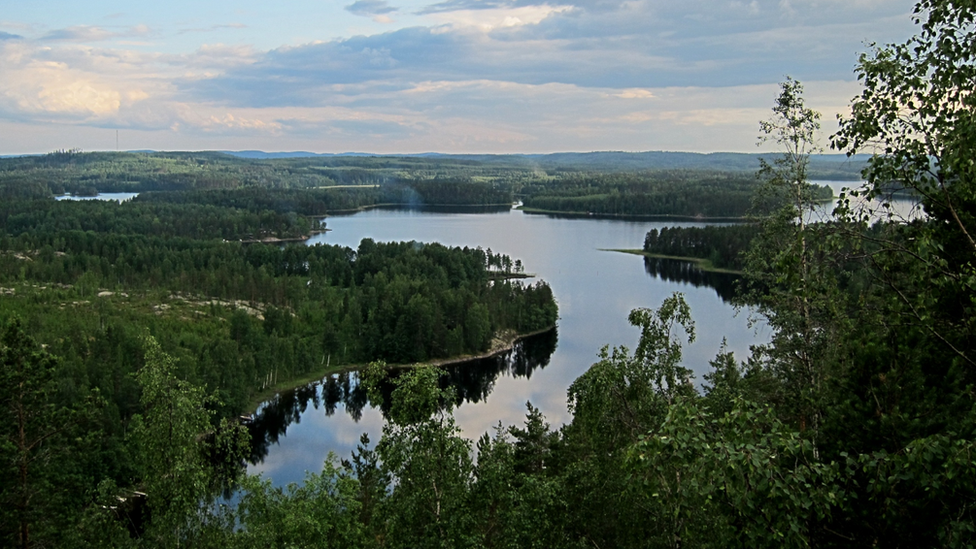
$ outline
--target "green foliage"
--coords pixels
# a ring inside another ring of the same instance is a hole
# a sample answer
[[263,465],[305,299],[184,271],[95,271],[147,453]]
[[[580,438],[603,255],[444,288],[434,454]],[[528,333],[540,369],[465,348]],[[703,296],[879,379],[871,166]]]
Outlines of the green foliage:
[[676,396],[693,390],[690,386],[690,371],[680,366],[681,345],[674,331],[679,324],[687,332],[689,342],[695,337],[688,307],[679,293],[665,300],[659,311],[636,309],[630,314],[630,323],[641,328],[641,341],[632,357],[626,348],[614,348],[611,354],[605,346],[601,351],[600,360],[570,386],[568,393],[571,411],[574,415],[573,428],[581,431],[582,435],[589,439],[594,448],[617,449],[634,441],[662,418],[668,405]]
[[[865,89],[853,102],[851,116],[843,119],[833,144],[852,155],[864,149],[878,151],[863,174],[869,185],[858,193],[874,197],[885,197],[893,181],[916,192],[926,213],[932,222],[892,227],[876,238],[877,274],[896,291],[902,306],[917,324],[928,325],[960,358],[972,366],[975,359],[964,351],[971,341],[976,281],[972,260],[976,247],[976,173],[972,153],[976,146],[976,127],[970,81],[976,73],[976,29],[972,6],[969,2],[924,0],[916,6],[914,20],[922,28],[919,34],[905,43],[878,47],[861,57],[856,71]],[[851,222],[864,224],[864,212],[844,208]],[[932,292],[914,293],[921,278],[933,285]]]
[[92,414],[97,394],[65,395],[57,378],[58,360],[45,351],[28,335],[18,320],[4,322],[0,339],[0,400],[3,404],[0,426],[0,498],[3,510],[0,514],[0,539],[7,545],[25,548],[70,540],[72,532],[64,532],[64,524],[74,524],[79,520],[78,505],[85,480],[71,460],[86,461],[79,455],[92,440],[82,432]]
[[[524,333],[553,326],[558,312],[551,290],[544,282],[528,285],[516,280],[489,279],[512,272],[512,259],[475,248],[448,248],[436,244],[402,243],[378,244],[365,240],[358,251],[336,246],[278,246],[105,233],[39,229],[16,238],[17,252],[0,255],[0,283],[17,287],[0,297],[9,312],[17,310],[37,320],[38,337],[52,345],[75,369],[117,402],[125,420],[131,413],[131,397],[118,393],[132,388],[117,377],[137,368],[130,349],[137,345],[138,335],[129,325],[150,327],[164,345],[182,359],[187,379],[220,392],[225,414],[242,411],[255,391],[325,367],[380,359],[392,362],[415,362],[484,351],[497,331],[511,330]],[[70,306],[77,315],[63,319],[58,311]],[[27,250],[38,244],[44,246],[36,253]]]
[[302,485],[291,484],[284,489],[273,487],[270,481],[249,477],[240,485],[241,497],[234,515],[242,527],[227,538],[224,543],[246,548],[294,547],[344,548],[366,546],[366,540],[359,514],[363,504],[357,499],[360,482],[343,468],[339,467],[335,456],[330,454],[320,474],[308,473]]
[[472,544],[470,526],[472,517],[465,510],[467,487],[471,480],[472,466],[469,442],[461,437],[451,412],[453,397],[439,387],[440,371],[430,367],[420,367],[396,378],[389,423],[384,426],[383,436],[377,447],[377,453],[396,488],[384,499],[379,512],[382,516],[385,546],[396,547],[462,547]]
[[[523,184],[593,173],[680,172],[720,172],[748,174],[757,169],[757,155],[719,153],[707,155],[665,152],[627,153],[568,153],[548,155],[435,155],[420,157],[313,156],[285,158],[264,158],[209,152],[128,153],[61,151],[45,155],[0,159],[0,196],[47,196],[69,192],[85,196],[103,192],[182,191],[244,189],[257,192],[249,196],[269,196],[259,190],[287,191],[293,189],[323,191],[327,203],[336,198],[351,208],[374,203],[380,186],[385,197],[380,202],[416,203],[417,194],[428,204],[473,204],[510,203],[511,194]],[[856,179],[864,161],[823,156],[813,159],[815,172],[826,179]],[[284,192],[275,196],[307,203],[301,194]],[[345,208],[333,203],[328,208]]]
[[[742,301],[757,304],[759,311],[774,330],[770,344],[762,348],[757,357],[780,385],[784,408],[793,411],[791,419],[800,430],[808,431],[815,445],[822,426],[830,378],[842,374],[834,370],[842,367],[834,355],[846,326],[844,300],[839,294],[838,268],[831,258],[839,249],[834,225],[829,223],[810,223],[807,218],[817,203],[806,178],[810,153],[817,150],[816,139],[820,115],[805,106],[800,82],[788,78],[782,85],[770,120],[761,123],[761,142],[772,140],[784,148],[783,154],[772,163],[763,162],[758,176],[764,183],[764,192],[759,195],[755,211],[760,214],[760,232],[746,256],[747,291]],[[786,202],[770,210],[769,203],[764,201],[769,195],[786,198]]]
[[[549,286],[512,283],[520,265],[489,251],[364,240],[357,249],[254,246],[182,239],[176,233],[183,200],[238,212],[273,212],[273,192],[175,194],[131,210],[162,212],[159,236],[136,216],[118,215],[129,234],[96,232],[111,216],[60,220],[48,209],[3,203],[5,228],[35,218],[38,231],[7,232],[0,261],[6,327],[0,348],[5,416],[0,447],[3,460],[1,527],[6,544],[192,546],[404,547],[972,547],[976,532],[976,417],[974,223],[973,135],[974,9],[967,1],[922,0],[916,8],[920,36],[862,57],[858,70],[865,87],[834,141],[852,154],[874,142],[882,147],[865,172],[872,197],[898,183],[918,191],[927,216],[909,223],[866,224],[866,218],[842,204],[838,223],[810,225],[803,215],[818,198],[806,181],[819,116],[804,105],[800,84],[788,78],[762,132],[785,149],[784,158],[761,166],[768,192],[758,202],[765,217],[748,260],[754,299],[774,334],[743,363],[722,348],[700,394],[681,362],[682,342],[695,339],[689,306],[676,294],[655,310],[635,309],[628,318],[641,332],[636,350],[610,349],[568,389],[571,421],[556,433],[530,403],[524,426],[500,427],[474,444],[462,437],[451,412],[456,399],[433,367],[418,367],[397,376],[382,437],[374,450],[365,436],[349,462],[327,458],[322,473],[282,490],[256,478],[243,480],[237,509],[214,506],[212,496],[236,468],[207,465],[214,456],[234,456],[234,430],[215,427],[210,388],[236,396],[323,360],[415,359],[482,350],[498,328],[530,330],[553,323],[557,311]],[[609,207],[652,187],[642,176],[614,174],[596,178],[565,172],[529,178],[497,158],[412,159],[271,162],[255,171],[266,176],[286,167],[309,177],[387,185],[428,180],[439,195],[469,201],[510,187],[563,205]],[[100,420],[107,434],[95,433],[97,455],[74,467],[57,457],[80,445],[71,426],[94,386],[110,389]],[[148,494],[151,515],[132,541],[115,517],[128,516],[112,501],[122,492],[112,478],[130,478]],[[101,166],[107,157],[66,152],[15,162],[47,174]],[[647,236],[653,249],[672,246],[714,255],[719,234],[670,230]],[[147,160],[189,173],[211,161],[244,169],[254,165],[216,155],[165,155]],[[167,313],[171,294],[192,288],[227,300]],[[92,489],[87,514],[76,496],[41,501],[33,497],[73,481]],[[376,361],[361,378],[373,403],[379,405],[385,365]],[[100,295],[106,286],[136,294],[141,312]],[[468,187],[460,168],[478,164],[484,185]],[[5,188],[9,196],[33,195],[39,182],[28,181],[22,192]],[[161,341],[143,344],[143,321]],[[118,430],[126,429],[132,446],[119,448]],[[229,300],[244,300],[260,320]],[[61,360],[37,348],[28,331]],[[91,222],[91,233],[66,226]]]
[[477,442],[478,461],[474,472],[475,480],[470,490],[469,512],[476,518],[474,527],[479,545],[485,547],[572,547],[572,541],[567,535],[567,528],[572,512],[563,496],[561,482],[555,471],[553,460],[558,442],[557,433],[551,432],[538,411],[530,403],[524,430],[513,426],[506,432],[499,426],[494,437],[489,437],[487,433]]
[[[507,277],[521,271],[521,262],[477,248],[448,248],[436,244],[363,242],[358,250],[332,246],[282,246],[228,241],[299,237],[315,225],[290,209],[342,206],[333,197],[369,195],[371,189],[310,191],[311,202],[289,191],[174,192],[122,203],[31,200],[0,201],[3,232],[0,259],[0,322],[20,315],[32,335],[61,359],[47,368],[46,395],[29,405],[39,413],[50,408],[63,415],[87,399],[92,388],[100,389],[106,400],[87,436],[44,435],[45,444],[21,453],[40,452],[24,482],[14,483],[18,475],[3,476],[3,496],[11,505],[0,516],[4,538],[14,544],[21,524],[30,524],[30,539],[94,545],[221,545],[234,515],[207,503],[240,468],[238,431],[216,421],[246,410],[255,394],[312,372],[379,359],[406,363],[484,351],[497,332],[529,332],[554,325],[558,310],[546,283],[527,285]],[[358,494],[364,509],[349,520],[365,520],[377,514],[388,474],[384,472]],[[75,154],[42,160],[69,170],[98,164],[99,159]],[[148,493],[149,514],[142,513],[136,491]],[[321,496],[297,491],[293,498],[323,501]],[[364,460],[363,471],[377,471],[377,460]],[[328,471],[322,477],[322,491],[334,479]],[[13,468],[15,446],[3,459]],[[65,420],[61,428],[73,430],[78,422]],[[266,494],[268,500],[285,501],[284,495]],[[378,520],[370,534],[384,531]],[[305,537],[298,525],[292,539]],[[155,343],[143,344],[147,332]],[[79,523],[79,529],[59,527]]]
[[746,174],[682,171],[677,172],[613,173],[587,173],[566,175],[558,179],[538,182],[523,186],[521,191],[524,207],[542,211],[584,214],[638,216],[669,216],[699,218],[741,218],[747,214],[756,185],[754,178]]
[[239,428],[224,420],[218,428],[213,427],[214,413],[206,408],[211,401],[202,389],[176,377],[174,359],[162,351],[158,343],[151,336],[145,339],[145,364],[135,376],[142,390],[141,401],[143,412],[133,417],[131,430],[136,462],[152,519],[144,535],[150,544],[170,547],[190,543],[206,525],[206,516],[210,508],[206,505],[224,487],[222,481],[233,481],[233,476],[227,479],[215,478],[209,455],[211,445],[221,450],[224,458],[233,463],[237,459],[242,437],[247,435]]
[[645,488],[671,511],[673,546],[806,547],[811,545],[811,525],[826,518],[847,495],[840,481],[842,465],[815,460],[812,443],[781,423],[770,408],[763,409],[738,399],[729,413],[716,417],[698,408],[692,399],[682,399],[669,409],[667,417],[660,429],[642,440],[631,449],[630,459]]
[[56,240],[65,241],[94,233],[165,238],[181,238],[203,240],[258,240],[266,238],[279,238],[283,239],[307,237],[312,227],[312,222],[293,213],[267,210],[247,210],[195,204],[172,204],[159,201],[133,200],[121,204],[113,201],[56,201],[47,200],[13,201],[0,204],[0,218],[4,223],[5,232],[12,238],[14,247],[37,249],[45,245],[58,246]]
[[627,449],[648,432],[659,429],[675,399],[696,393],[690,382],[691,372],[681,366],[681,341],[677,333],[680,326],[690,342],[695,338],[689,307],[679,293],[665,299],[659,310],[636,309],[630,314],[629,322],[641,328],[641,339],[632,357],[625,348],[617,348],[608,354],[606,347],[601,351],[600,360],[570,386],[568,394],[573,420],[564,430],[566,449],[565,493],[577,518],[569,524],[574,537],[599,546],[633,547],[641,546],[651,540],[659,542],[668,536],[668,511],[662,508],[641,488],[628,480],[625,466]]
[[662,255],[699,258],[708,260],[714,267],[723,269],[740,270],[744,268],[744,252],[747,251],[752,241],[759,233],[759,226],[752,224],[735,224],[737,225],[694,227],[666,227],[662,229],[653,229],[646,234],[643,246],[645,252]]

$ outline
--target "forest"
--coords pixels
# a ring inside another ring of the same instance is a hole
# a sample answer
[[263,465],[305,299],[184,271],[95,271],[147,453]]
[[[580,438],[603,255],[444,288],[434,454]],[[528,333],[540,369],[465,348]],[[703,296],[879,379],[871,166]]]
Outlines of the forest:
[[654,228],[646,234],[642,250],[651,255],[693,258],[707,260],[712,268],[736,271],[741,271],[745,265],[743,254],[748,250],[752,242],[760,233],[760,227],[754,224],[736,224],[738,225],[695,227],[666,227],[659,230]]
[[[523,203],[527,211],[556,212],[591,215],[598,215],[733,220],[745,218],[752,208],[753,201],[759,186],[754,174],[718,173],[689,171],[658,173],[622,173],[575,175],[566,176],[556,181],[526,185],[523,189],[524,194]],[[817,186],[813,189],[818,200],[829,200],[833,193],[828,187]]]
[[[101,192],[139,192],[137,201],[231,207],[257,213],[268,211],[316,216],[380,206],[425,207],[437,206],[472,207],[508,205],[519,200],[527,212],[580,215],[714,219],[742,219],[748,215],[759,185],[754,172],[742,168],[759,164],[757,157],[745,161],[737,157],[710,161],[685,159],[674,168],[671,154],[656,162],[624,163],[616,169],[580,161],[576,156],[548,161],[545,169],[520,157],[457,157],[446,155],[427,157],[312,157],[255,159],[214,152],[182,153],[83,153],[79,151],[60,151],[41,156],[0,159],[0,196],[12,198],[45,198],[66,193],[86,196]],[[822,161],[821,176],[850,178],[863,161],[842,162],[832,159]],[[818,198],[828,201],[833,195],[827,187],[817,187]],[[841,174],[829,170],[830,166],[845,166]]]
[[[228,205],[232,195],[215,195],[214,202],[150,200],[118,205],[73,206],[34,217],[31,207],[3,204],[5,231],[0,268],[3,331],[0,338],[3,402],[0,532],[5,546],[132,547],[973,547],[976,543],[976,167],[972,160],[976,139],[976,11],[969,1],[920,0],[915,9],[916,35],[904,43],[875,46],[856,62],[861,90],[830,140],[836,150],[852,155],[879,150],[864,167],[862,195],[882,198],[895,181],[918,196],[925,215],[911,221],[879,223],[843,196],[831,223],[808,223],[804,214],[823,199],[808,177],[821,115],[805,104],[802,83],[787,77],[760,132],[784,153],[759,165],[757,183],[762,208],[753,225],[731,226],[728,243],[757,232],[738,260],[743,276],[736,299],[754,304],[773,334],[746,357],[720,350],[700,389],[682,363],[682,347],[695,339],[694,313],[679,293],[665,298],[656,308],[634,308],[628,319],[641,333],[635,349],[607,347],[567,391],[571,420],[555,429],[530,402],[522,425],[501,425],[475,442],[462,437],[453,415],[458,396],[439,368],[421,367],[392,375],[383,362],[405,351],[421,362],[444,350],[481,349],[493,327],[535,331],[554,322],[556,311],[549,286],[519,284],[520,262],[484,250],[364,240],[357,249],[266,245],[196,238],[174,218],[185,205],[214,209],[214,230],[239,217],[239,240],[263,227],[250,207]],[[360,370],[361,395],[385,412],[380,440],[363,437],[352,456],[332,456],[302,484],[279,487],[240,470],[249,446],[241,426],[228,419],[205,358],[231,361],[225,372],[247,371],[243,384],[275,381],[261,353],[293,353],[295,365],[331,356],[371,363]],[[719,258],[725,235],[671,229],[647,236],[655,253],[692,248]],[[119,223],[99,216],[100,208],[119,208]],[[308,319],[336,330],[305,332]],[[231,301],[260,304],[261,317]]]
[[[150,405],[142,374],[156,355],[173,365],[171,382],[207,397],[192,406],[210,418],[194,427],[196,442],[208,447],[205,435],[214,427],[254,408],[256,398],[299,380],[380,360],[397,365],[477,355],[510,342],[513,337],[553,328],[558,307],[546,282],[526,282],[522,262],[481,248],[450,248],[435,243],[362,241],[358,248],[283,242],[323,229],[320,220],[295,211],[309,211],[293,202],[268,203],[268,194],[244,189],[217,193],[214,199],[185,200],[180,190],[168,201],[144,197],[126,201],[59,201],[10,193],[0,205],[0,322],[3,326],[3,393],[8,422],[4,422],[1,532],[6,546],[73,545],[60,526],[92,510],[92,496],[104,483],[116,483],[126,491],[140,490],[145,481],[133,435]],[[44,357],[44,370],[21,370],[40,352]],[[20,184],[3,180],[5,188]]]

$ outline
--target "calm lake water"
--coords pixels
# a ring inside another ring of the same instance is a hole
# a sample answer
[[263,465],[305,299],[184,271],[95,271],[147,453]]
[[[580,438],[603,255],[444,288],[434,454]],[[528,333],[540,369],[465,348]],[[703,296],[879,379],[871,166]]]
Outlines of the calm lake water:
[[95,200],[124,202],[138,196],[139,193],[125,192],[119,192],[117,193],[98,193],[97,195],[89,196],[79,196],[67,194],[55,196],[55,200]]
[[[856,198],[850,197],[850,191],[859,189],[865,184],[861,181],[813,181],[812,183],[830,186],[836,198],[824,207],[819,207],[809,216],[807,220],[818,221],[830,219],[839,201],[837,197],[847,189],[847,194],[850,199],[850,207],[857,212],[859,208],[866,212],[870,212],[869,217],[872,221],[889,221],[897,223],[919,218],[923,215],[916,199],[901,195],[887,198],[885,201],[876,199],[868,201],[860,197]],[[887,203],[887,207],[883,204]]]
[[[585,218],[561,218],[505,208],[481,214],[379,209],[326,219],[329,232],[315,236],[308,244],[336,244],[357,248],[361,240],[438,242],[453,246],[478,246],[522,260],[526,271],[550,283],[559,305],[560,316],[556,332],[533,338],[505,357],[450,369],[450,376],[466,399],[454,412],[465,437],[475,440],[498,425],[523,424],[527,401],[540,409],[554,428],[568,421],[566,395],[567,387],[593,363],[603,345],[635,347],[640,333],[626,321],[631,308],[656,307],[673,292],[682,292],[691,307],[696,323],[697,342],[685,348],[684,363],[695,372],[699,382],[725,338],[729,349],[744,360],[750,345],[768,339],[767,330],[748,327],[748,311],[738,313],[720,294],[728,295],[732,281],[728,276],[708,276],[677,262],[645,261],[644,257],[605,250],[611,248],[641,248],[647,230],[669,226],[693,226],[701,223],[632,221]],[[248,471],[268,476],[278,485],[302,481],[306,470],[318,472],[329,451],[347,459],[365,431],[375,445],[383,424],[381,411],[368,407],[353,375],[342,375],[283,394],[260,406],[252,429],[255,451]]]

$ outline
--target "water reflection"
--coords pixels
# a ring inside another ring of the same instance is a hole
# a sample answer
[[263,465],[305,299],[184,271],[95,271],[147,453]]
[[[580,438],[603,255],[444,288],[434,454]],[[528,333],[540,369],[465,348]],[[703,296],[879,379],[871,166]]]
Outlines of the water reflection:
[[707,217],[684,215],[640,215],[585,213],[581,212],[559,212],[523,210],[526,215],[546,217],[551,219],[574,220],[584,219],[596,220],[653,223],[673,225],[689,224],[690,225],[743,223],[743,218],[738,216],[726,216]]
[[534,370],[545,368],[556,348],[558,337],[556,328],[525,339],[516,344],[511,351],[491,357],[445,368],[446,375],[441,378],[442,389],[452,385],[455,389],[457,405],[467,402],[477,403],[485,400],[492,391],[496,380],[503,374],[530,379]]
[[362,210],[357,209],[330,213],[326,219],[334,217],[350,217],[358,215],[363,211],[394,212],[408,214],[499,214],[510,213],[513,206],[509,204],[493,205],[472,205],[468,206],[458,205],[423,205],[419,204],[409,205],[383,204],[367,207]]
[[76,201],[96,200],[107,201],[116,201],[119,203],[125,202],[134,198],[140,194],[137,192],[118,192],[114,193],[99,193],[92,195],[75,195],[67,194],[55,196],[54,198],[59,201],[65,200]]
[[[635,347],[640,331],[628,322],[628,314],[636,307],[656,307],[675,291],[682,291],[695,316],[697,341],[683,350],[683,362],[700,380],[723,343],[740,358],[748,356],[750,346],[767,340],[769,332],[750,324],[747,314],[737,316],[736,309],[723,300],[730,292],[713,290],[706,280],[725,277],[680,276],[669,270],[666,278],[640,264],[643,257],[605,250],[639,248],[649,230],[672,226],[687,227],[708,225],[702,222],[584,218],[563,219],[542,215],[529,215],[517,208],[490,214],[470,215],[471,211],[450,214],[400,210],[372,209],[347,216],[329,216],[329,232],[315,235],[307,244],[337,244],[355,249],[364,237],[384,241],[439,242],[448,246],[477,246],[522,259],[527,269],[549,283],[559,304],[559,347],[546,360],[548,365],[514,360],[510,373],[490,380],[493,392],[465,390],[462,399],[478,395],[479,402],[465,401],[453,414],[463,436],[473,441],[499,424],[522,425],[527,400],[540,410],[555,429],[572,419],[567,403],[567,388],[597,360],[597,354],[603,345]],[[278,486],[303,481],[305,471],[319,471],[329,452],[348,457],[366,431],[374,441],[380,439],[383,422],[382,411],[352,399],[346,413],[342,393],[355,390],[355,375],[347,381],[339,377],[319,388],[319,410],[310,405],[298,425],[294,413],[286,436],[279,429],[277,437],[254,436],[262,444],[271,444],[263,461],[247,467],[252,474],[263,474]],[[706,285],[694,288],[692,280]],[[334,415],[325,415],[331,405]]]
[[[268,456],[270,447],[284,437],[289,426],[300,422],[310,404],[315,410],[323,410],[326,416],[332,416],[342,406],[352,419],[357,422],[362,418],[364,408],[371,404],[355,373],[343,373],[330,376],[321,381],[283,392],[261,406],[249,428],[251,439],[251,453],[248,461],[253,464],[261,463]],[[526,338],[515,344],[511,350],[491,357],[445,367],[441,382],[442,388],[453,387],[458,405],[467,402],[476,403],[485,400],[492,391],[496,380],[504,374],[516,377],[530,378],[533,372],[546,367],[556,348],[558,336],[555,329]],[[386,417],[394,385],[388,379],[380,388],[383,396],[382,413]]]
[[731,303],[736,291],[736,280],[740,277],[730,273],[711,272],[702,270],[693,262],[672,259],[645,257],[644,262],[645,269],[648,274],[666,281],[687,283],[697,288],[705,286],[713,288],[724,303]]
[[863,215],[871,223],[882,221],[886,222],[903,223],[918,219],[922,219],[925,215],[918,198],[906,192],[896,193],[890,193],[868,201],[863,196],[855,197],[851,195],[851,191],[858,191],[862,193],[866,191],[866,182],[848,181],[810,181],[814,184],[825,185],[831,188],[835,198],[830,202],[816,206],[812,211],[805,214],[805,222],[822,222],[834,219],[833,213],[839,203],[839,197],[841,193],[846,193],[851,211],[859,215]]

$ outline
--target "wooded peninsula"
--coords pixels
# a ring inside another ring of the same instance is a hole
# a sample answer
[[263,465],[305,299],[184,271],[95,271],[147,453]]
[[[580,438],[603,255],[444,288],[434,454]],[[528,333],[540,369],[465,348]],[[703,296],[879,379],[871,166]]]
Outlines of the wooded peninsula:
[[[976,12],[970,2],[921,0],[916,8],[917,35],[904,43],[875,47],[856,63],[862,89],[830,141],[837,155],[817,155],[820,114],[805,104],[802,83],[787,77],[759,134],[783,154],[592,153],[549,155],[301,156],[282,158],[254,153],[86,153],[74,151],[0,159],[0,460],[0,544],[13,547],[702,547],[973,547],[976,539],[976,144]],[[771,338],[742,357],[720,348],[700,386],[682,361],[683,346],[695,340],[695,318],[680,292],[627,317],[641,334],[635,349],[606,347],[568,390],[569,421],[554,428],[530,401],[523,425],[503,425],[473,441],[463,437],[453,415],[459,396],[440,368],[420,364],[485,353],[499,336],[543,332],[558,323],[557,289],[528,277],[533,257],[513,258],[487,249],[365,239],[355,248],[297,242],[328,228],[329,216],[365,208],[509,208],[517,204],[541,214],[743,221],[724,225],[655,229],[645,234],[643,253],[696,258],[740,274],[733,299],[767,324]],[[356,369],[360,402],[382,410],[384,426],[378,442],[364,434],[352,456],[330,456],[301,483],[282,487],[245,472],[250,438],[240,418],[258,393],[337,368]],[[887,200],[894,188],[917,203],[919,217],[880,217],[851,198]],[[856,179],[829,219],[812,222],[807,215],[833,195],[815,179]],[[110,192],[139,194],[125,201],[61,200]]]

